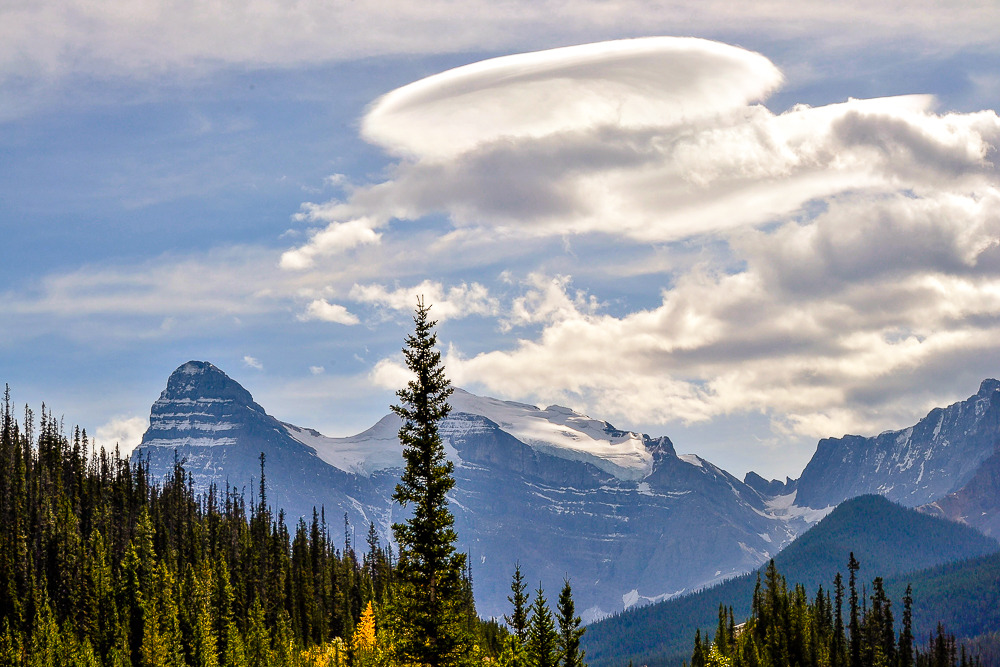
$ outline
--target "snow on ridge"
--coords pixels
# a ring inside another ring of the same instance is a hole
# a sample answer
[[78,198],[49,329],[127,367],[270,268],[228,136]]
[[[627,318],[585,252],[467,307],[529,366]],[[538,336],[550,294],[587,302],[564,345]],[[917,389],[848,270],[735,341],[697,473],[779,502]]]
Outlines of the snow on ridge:
[[678,458],[685,462],[689,464],[700,468],[704,468],[704,460],[698,456],[694,454],[685,454],[681,455],[678,455]]
[[566,459],[587,462],[623,480],[639,481],[652,472],[652,456],[646,449],[641,434],[628,432],[623,435],[609,434],[610,424],[578,413],[566,407],[553,405],[543,409],[531,405],[478,396],[457,388],[450,399],[454,413],[458,412],[484,416],[494,422],[503,430],[527,445],[543,453]]
[[282,424],[287,432],[292,438],[314,450],[321,460],[343,471],[368,477],[375,471],[386,469],[403,467],[402,448],[398,440],[397,435],[401,422],[395,414],[388,414],[372,427],[355,436],[343,437],[327,437],[312,429],[301,428],[287,423]]
[[203,437],[185,436],[178,438],[155,438],[141,442],[141,447],[158,447],[163,446],[173,448],[188,446],[195,447],[207,447],[235,445],[237,441],[234,437]]
[[[652,455],[646,450],[642,435],[630,432],[620,435],[605,422],[590,418],[565,407],[553,406],[543,409],[531,405],[478,396],[457,388],[451,397],[452,413],[439,427],[448,457],[460,466],[461,460],[450,439],[481,428],[481,424],[463,415],[484,417],[498,425],[501,429],[537,451],[564,459],[587,462],[622,480],[639,482],[652,472]],[[284,423],[285,429],[292,438],[313,449],[322,460],[344,471],[369,476],[377,470],[403,467],[402,448],[396,436],[402,421],[391,413],[364,432],[348,437],[329,437],[311,430]]]

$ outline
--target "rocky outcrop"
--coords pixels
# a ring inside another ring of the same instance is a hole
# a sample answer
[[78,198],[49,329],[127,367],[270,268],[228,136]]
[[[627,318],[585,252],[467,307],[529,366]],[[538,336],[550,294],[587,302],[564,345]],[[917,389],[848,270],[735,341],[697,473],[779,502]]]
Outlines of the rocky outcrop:
[[796,504],[817,508],[834,506],[846,499],[866,494],[878,494],[909,507],[922,505],[959,490],[971,480],[979,468],[993,453],[1000,431],[1000,381],[985,380],[975,396],[945,408],[934,409],[914,426],[899,431],[888,431],[874,437],[852,435],[821,440],[815,453],[797,483]]

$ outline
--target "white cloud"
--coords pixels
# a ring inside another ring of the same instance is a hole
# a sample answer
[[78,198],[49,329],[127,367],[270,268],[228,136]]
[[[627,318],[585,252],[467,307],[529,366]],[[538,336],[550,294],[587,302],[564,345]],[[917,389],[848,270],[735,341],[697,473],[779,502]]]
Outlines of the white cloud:
[[98,451],[102,448],[112,452],[117,444],[122,456],[128,456],[140,443],[143,435],[148,427],[148,419],[140,416],[128,416],[120,415],[112,418],[106,423],[96,429],[93,440],[93,445]]
[[926,394],[949,395],[937,378],[945,366],[955,375],[974,376],[991,372],[983,360],[996,358],[1000,319],[1000,191],[988,190],[974,196],[953,195],[872,197],[862,193],[832,201],[828,210],[807,224],[792,221],[771,231],[753,231],[734,246],[747,267],[736,273],[720,272],[708,266],[685,273],[663,295],[659,306],[615,317],[601,313],[589,300],[568,292],[566,278],[549,280],[548,290],[529,292],[531,302],[558,304],[530,311],[545,323],[537,338],[519,340],[514,346],[465,358],[454,349],[446,361],[455,382],[481,385],[504,396],[584,404],[594,413],[648,423],[699,422],[727,415],[761,411],[771,415],[777,430],[814,437],[873,431],[904,424],[913,417],[913,396]]
[[245,367],[250,368],[256,370],[263,370],[263,366],[261,362],[257,359],[246,354],[243,358],[243,363]]
[[[378,223],[368,217],[344,222],[332,222],[324,228],[311,231],[308,243],[302,247],[284,252],[281,257],[280,264],[283,269],[299,270],[311,268],[317,257],[324,257],[336,255],[361,245],[378,244],[380,236],[373,228]],[[327,219],[331,213],[316,205],[306,204],[310,208],[307,219],[316,220]]]
[[[898,425],[911,418],[915,400],[927,401],[930,380],[949,365],[956,374],[979,374],[981,359],[1000,352],[993,342],[1000,331],[1000,211],[994,147],[1000,139],[1000,120],[995,112],[935,114],[933,97],[922,95],[856,101],[813,108],[801,105],[779,114],[748,102],[770,90],[781,78],[755,54],[690,40],[653,40],[540,53],[491,61],[426,79],[389,94],[373,107],[364,124],[366,135],[402,157],[386,181],[354,190],[328,213],[395,221],[384,237],[402,232],[406,220],[443,212],[457,231],[442,235],[437,257],[455,240],[523,240],[526,254],[539,237],[598,237],[619,248],[711,241],[720,247],[695,262],[667,268],[660,304],[607,315],[597,293],[571,288],[571,276],[612,269],[593,247],[570,272],[531,271],[521,294],[499,311],[503,330],[531,326],[530,333],[497,349],[466,357],[455,343],[446,360],[454,381],[513,398],[566,402],[634,422],[702,422],[733,414],[766,412],[778,433],[819,436]],[[574,105],[547,102],[546,84],[567,100],[595,95],[626,110],[613,119],[600,104],[590,116]],[[383,288],[354,288],[351,298],[404,306],[403,295]],[[397,386],[403,369],[389,358],[377,364],[372,377],[381,386]],[[644,113],[689,98],[691,111],[679,114]],[[729,77],[746,79],[736,95],[712,96]],[[434,123],[443,117],[448,136],[434,136]],[[653,71],[670,70],[669,82]]]
[[570,276],[549,277],[539,273],[533,273],[528,276],[526,283],[528,289],[523,296],[516,297],[512,302],[509,318],[502,322],[503,328],[507,331],[514,326],[562,321],[583,315],[591,315],[597,312],[599,305],[596,298],[579,290],[573,294],[569,293]]
[[322,366],[310,366],[309,368],[311,375],[320,375],[325,372],[325,368]]
[[4,3],[0,12],[0,76],[25,78],[83,73],[144,76],[184,68],[200,71],[234,65],[281,66],[360,58],[373,55],[526,49],[637,34],[765,35],[774,42],[801,39],[815,50],[856,48],[862,44],[904,43],[914,49],[942,49],[973,45],[986,49],[996,48],[995,29],[1000,22],[1000,9],[992,2],[939,3],[935,0],[892,0],[878,3],[850,0],[833,5],[815,0],[779,0],[735,4],[727,0],[669,0],[653,4],[640,0],[584,0],[568,3],[557,0],[514,0],[501,4],[477,0],[460,3],[438,0],[417,3],[381,0],[358,3],[333,3],[322,0],[302,0],[293,4],[270,0],[233,3],[222,0],[131,0],[127,5],[73,0]]
[[350,326],[359,324],[360,320],[357,316],[351,313],[343,306],[339,304],[332,304],[323,299],[318,299],[313,301],[308,305],[307,310],[298,318],[304,321],[311,320],[316,320],[346,325]]
[[361,135],[393,152],[432,160],[450,158],[490,142],[533,138],[612,125],[626,130],[687,124],[745,106],[749,102],[765,98],[783,78],[775,66],[763,56],[728,45],[695,38],[655,37],[588,44],[495,58],[434,75],[398,89],[378,100],[364,118]]
[[371,304],[403,312],[412,312],[415,308],[417,296],[422,296],[425,302],[432,307],[432,318],[438,321],[463,318],[473,315],[487,316],[496,315],[499,309],[499,301],[495,297],[491,297],[486,287],[478,283],[464,283],[446,288],[439,282],[427,280],[412,287],[399,288],[391,290],[382,285],[375,284],[365,285],[354,285],[350,293],[350,298],[358,302]]
[[329,227],[283,257],[285,267],[311,266],[316,259],[342,249],[339,242],[327,242],[364,220],[365,234],[395,218],[394,227],[434,214],[445,214],[452,225],[472,236],[522,238],[600,233],[639,242],[670,242],[798,217],[809,203],[860,189],[890,192],[948,187],[966,191],[980,188],[995,170],[989,156],[1000,137],[1000,121],[995,112],[934,115],[932,96],[918,95],[846,102],[817,108],[798,106],[780,115],[748,102],[769,92],[782,77],[760,54],[697,39],[652,38],[583,46],[495,59],[430,77],[390,93],[372,107],[363,124],[366,136],[403,155],[384,182],[353,188],[346,201],[312,206],[312,217],[331,221]]

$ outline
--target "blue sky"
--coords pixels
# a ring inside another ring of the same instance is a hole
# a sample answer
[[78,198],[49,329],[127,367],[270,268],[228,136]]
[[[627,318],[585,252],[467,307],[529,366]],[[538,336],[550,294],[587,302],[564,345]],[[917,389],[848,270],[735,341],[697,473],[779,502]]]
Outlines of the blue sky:
[[359,432],[384,415],[401,378],[398,353],[417,293],[434,302],[451,377],[471,391],[540,404],[561,403],[626,428],[672,437],[679,451],[697,453],[736,473],[797,476],[820,437],[904,427],[935,406],[964,398],[1000,370],[1000,191],[997,172],[1000,11],[991,3],[819,3],[627,2],[395,3],[163,2],[144,0],[102,6],[71,0],[6,4],[0,11],[0,370],[19,404],[47,405],[107,443],[135,444],[168,373],[188,359],[210,360],[239,381],[276,417],[335,436]]

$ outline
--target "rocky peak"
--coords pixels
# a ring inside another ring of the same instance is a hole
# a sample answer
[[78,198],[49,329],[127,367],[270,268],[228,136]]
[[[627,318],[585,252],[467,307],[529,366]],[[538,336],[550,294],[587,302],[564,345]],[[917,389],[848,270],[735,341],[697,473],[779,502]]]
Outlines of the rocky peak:
[[247,404],[253,404],[252,396],[247,390],[211,363],[202,361],[189,361],[176,369],[168,379],[166,387],[160,396],[160,401],[172,401],[217,399]]
[[168,446],[173,448],[184,445],[213,446],[234,444],[239,432],[260,427],[273,428],[278,424],[256,404],[248,391],[211,363],[200,361],[190,361],[178,367],[170,376],[166,387],[151,407],[150,425],[143,437],[141,446]]

